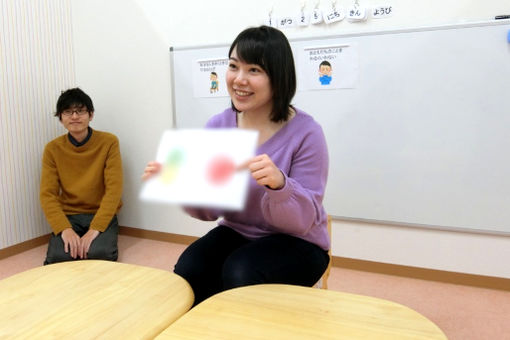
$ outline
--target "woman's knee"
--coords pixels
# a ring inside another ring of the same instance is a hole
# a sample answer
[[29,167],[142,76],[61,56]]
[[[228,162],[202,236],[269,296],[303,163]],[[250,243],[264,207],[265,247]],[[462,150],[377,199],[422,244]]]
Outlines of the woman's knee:
[[174,272],[188,281],[201,281],[203,277],[209,276],[213,270],[214,264],[207,261],[202,257],[200,256],[200,252],[195,251],[194,247],[188,247],[181,255],[178,259],[174,267]]
[[193,264],[193,261],[182,255],[181,255],[176,263],[174,267],[174,272],[184,278],[187,279],[191,276],[193,276],[193,272],[196,267],[197,266]]
[[258,267],[251,264],[250,261],[245,258],[232,256],[227,259],[224,264],[222,272],[222,277],[223,281],[224,289],[230,289],[250,285],[256,284],[260,284],[265,282],[264,273],[256,268]]

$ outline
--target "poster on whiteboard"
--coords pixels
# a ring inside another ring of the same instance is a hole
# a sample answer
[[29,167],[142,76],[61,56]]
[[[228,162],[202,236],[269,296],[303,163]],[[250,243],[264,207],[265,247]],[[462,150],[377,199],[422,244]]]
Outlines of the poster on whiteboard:
[[250,175],[248,170],[238,170],[237,167],[255,155],[258,134],[255,130],[229,129],[177,129],[165,131],[161,139],[158,149],[156,159],[162,166],[160,173],[147,180],[142,189],[140,195],[140,200],[182,205],[233,210],[242,210],[245,204]]
[[352,44],[313,46],[304,47],[298,52],[299,68],[301,75],[299,86],[299,90],[320,90],[350,88],[356,88],[358,83],[359,73],[359,62],[358,49],[356,44]]
[[[228,58],[223,57],[221,58],[211,58],[192,61],[193,92],[195,97],[226,97],[228,94],[225,77],[229,61]],[[179,84],[175,85],[179,87]]]

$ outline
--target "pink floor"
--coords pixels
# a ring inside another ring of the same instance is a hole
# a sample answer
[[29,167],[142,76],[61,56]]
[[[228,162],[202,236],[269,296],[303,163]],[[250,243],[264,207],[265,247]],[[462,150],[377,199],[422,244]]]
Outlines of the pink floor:
[[[450,340],[510,340],[510,292],[478,288],[384,275],[332,267],[328,285],[330,290],[361,294],[387,299],[407,306],[421,313],[440,327]],[[119,235],[119,261],[162,269],[171,270],[181,252],[187,246],[178,244]],[[45,257],[46,246],[40,246],[20,254],[0,260],[0,279],[10,276],[22,271],[42,265]]]

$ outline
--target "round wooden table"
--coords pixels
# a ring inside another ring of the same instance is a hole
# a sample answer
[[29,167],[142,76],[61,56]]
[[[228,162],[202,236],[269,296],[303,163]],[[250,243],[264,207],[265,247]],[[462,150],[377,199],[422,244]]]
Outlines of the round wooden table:
[[194,300],[193,292],[187,282],[177,275],[167,271],[146,267],[115,262],[92,260],[85,260],[60,263],[39,267],[23,272],[0,281],[0,338],[47,339],[152,339],[175,320],[189,310]]
[[254,285],[222,292],[202,302],[177,320],[158,336],[157,340],[196,339],[276,339],[280,340],[285,339],[347,339],[351,340],[384,339],[393,340],[404,339],[443,340],[447,337],[436,325],[422,315],[407,307],[390,301],[371,297],[318,289],[286,285]]

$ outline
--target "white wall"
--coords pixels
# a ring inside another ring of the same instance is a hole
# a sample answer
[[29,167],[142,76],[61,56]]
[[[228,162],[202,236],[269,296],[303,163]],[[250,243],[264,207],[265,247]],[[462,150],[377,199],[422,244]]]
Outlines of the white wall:
[[[168,50],[170,46],[196,46],[230,42],[244,27],[262,24],[272,5],[274,16],[287,15],[300,10],[300,1],[241,1],[237,0],[176,2],[163,0],[72,0],[73,28],[75,44],[76,77],[78,85],[91,94],[96,106],[95,128],[109,130],[120,137],[125,173],[124,207],[120,215],[121,225],[180,234],[200,236],[214,225],[210,223],[199,222],[186,216],[177,208],[139,202],[137,197],[141,186],[140,177],[146,162],[154,158],[161,133],[172,126],[171,72]],[[510,268],[501,259],[510,258],[510,238],[506,236],[488,235],[356,222],[333,221],[333,254],[337,256],[436,269],[510,278]],[[341,22],[330,26],[321,25],[312,27],[285,30],[288,38],[311,37],[365,31],[372,31],[490,20],[496,15],[510,11],[507,0],[477,1],[391,0],[396,13],[392,18],[362,23]],[[385,1],[359,1],[370,6],[385,3]],[[336,5],[347,7],[353,2],[339,0]],[[321,6],[329,6],[330,2],[322,1]],[[308,1],[308,9],[316,2]]]
[[74,67],[73,60],[70,3],[65,0],[55,0],[41,1],[37,0],[15,1],[0,0],[0,177],[0,249],[6,248],[51,232],[41,209],[39,201],[39,187],[41,167],[41,158],[44,146],[48,141],[65,132],[57,118],[53,117],[56,101],[61,91],[74,85]]

